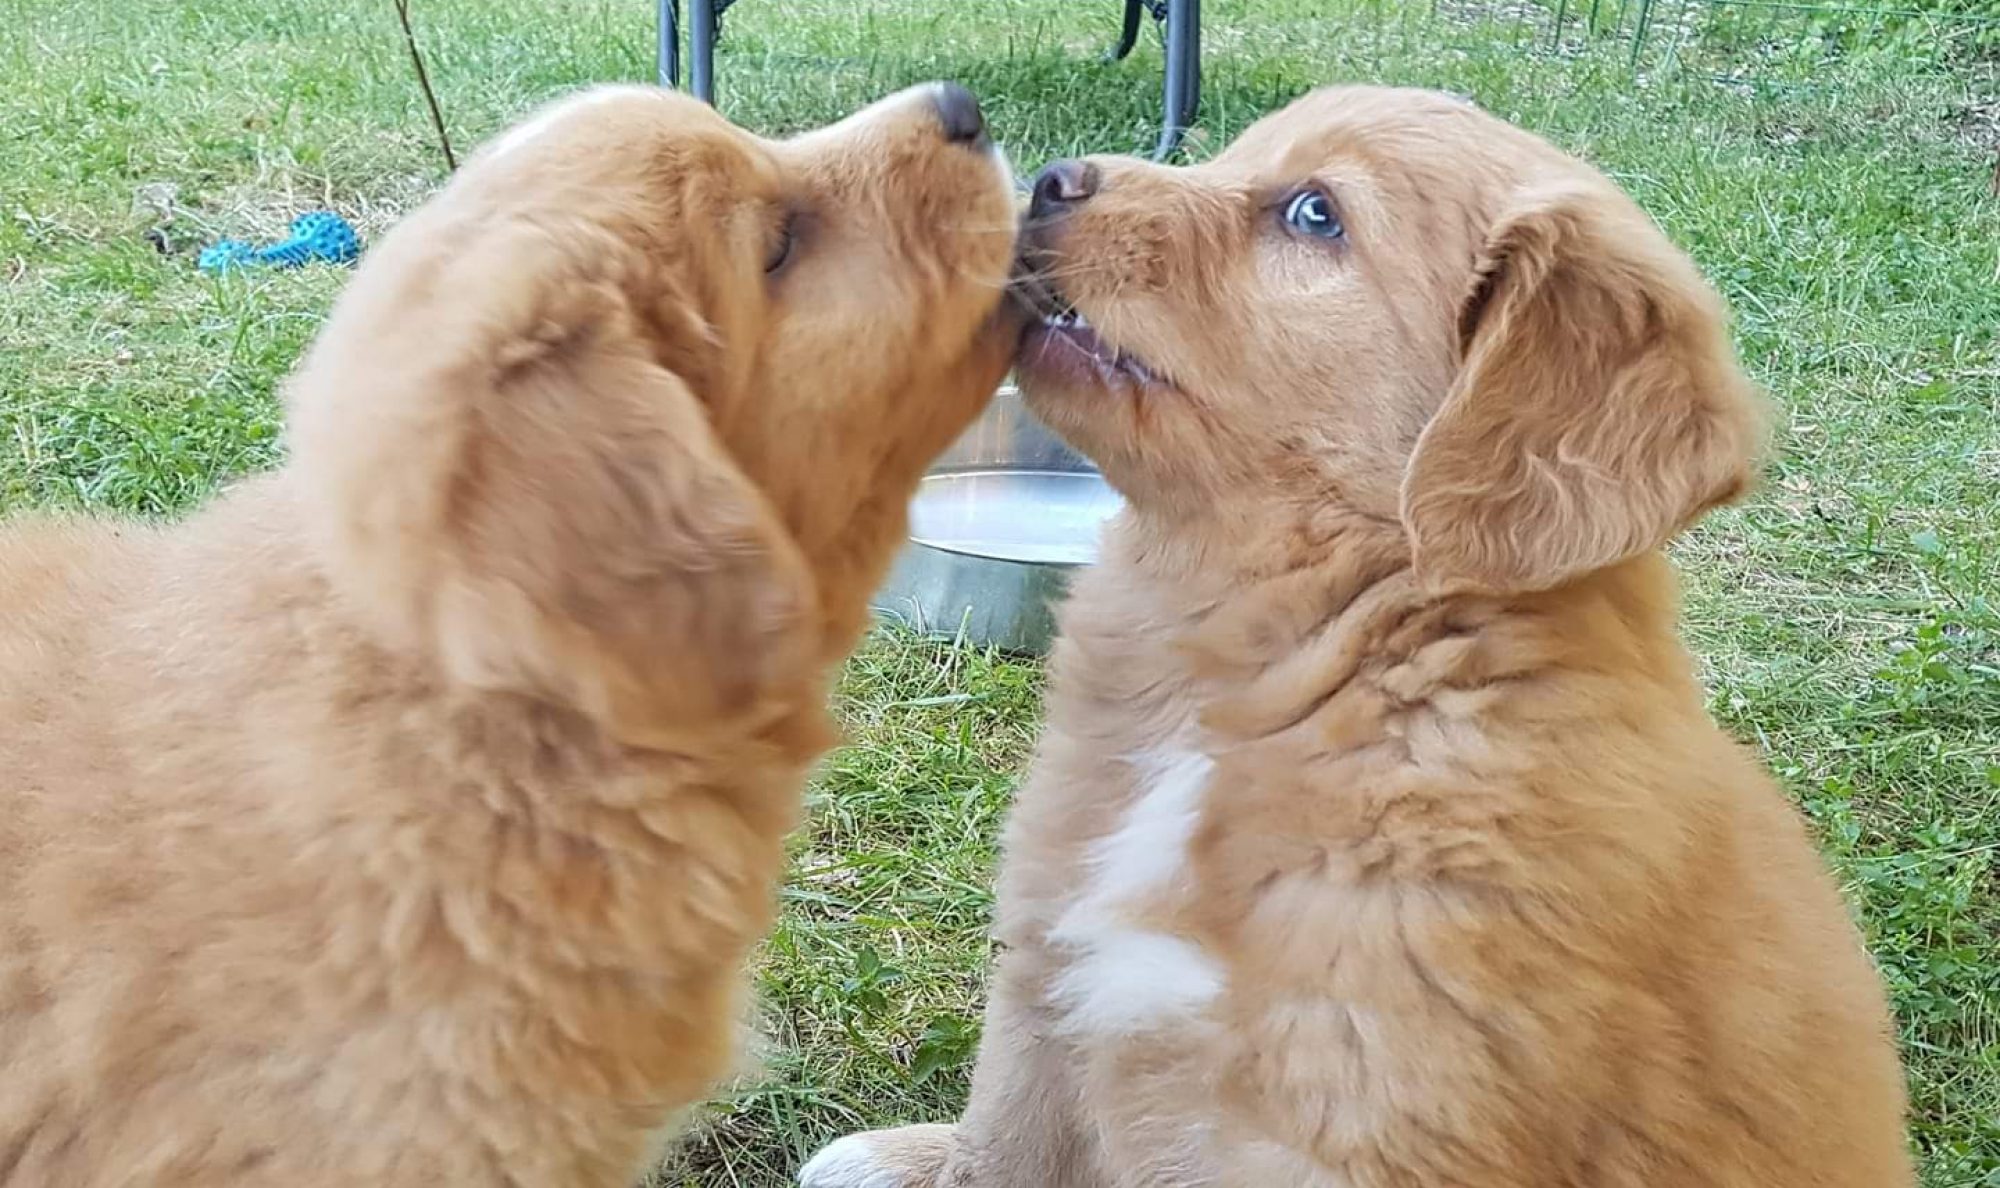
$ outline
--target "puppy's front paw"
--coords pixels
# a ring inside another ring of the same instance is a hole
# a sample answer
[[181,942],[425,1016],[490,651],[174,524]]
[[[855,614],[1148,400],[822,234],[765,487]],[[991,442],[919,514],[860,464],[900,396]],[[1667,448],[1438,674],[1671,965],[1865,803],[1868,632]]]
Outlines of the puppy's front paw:
[[938,1184],[951,1150],[954,1128],[947,1125],[918,1125],[846,1136],[821,1149],[799,1172],[799,1188],[931,1188]]

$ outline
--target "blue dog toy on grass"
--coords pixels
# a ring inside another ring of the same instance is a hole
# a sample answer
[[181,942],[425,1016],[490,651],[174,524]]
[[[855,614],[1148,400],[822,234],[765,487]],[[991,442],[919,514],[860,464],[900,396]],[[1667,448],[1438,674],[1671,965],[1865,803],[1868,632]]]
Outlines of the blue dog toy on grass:
[[198,266],[204,273],[223,274],[235,268],[255,265],[288,268],[319,260],[331,263],[348,263],[360,255],[360,241],[353,227],[337,214],[327,211],[316,211],[299,216],[291,223],[291,238],[260,249],[240,240],[224,239],[204,249],[198,259]]

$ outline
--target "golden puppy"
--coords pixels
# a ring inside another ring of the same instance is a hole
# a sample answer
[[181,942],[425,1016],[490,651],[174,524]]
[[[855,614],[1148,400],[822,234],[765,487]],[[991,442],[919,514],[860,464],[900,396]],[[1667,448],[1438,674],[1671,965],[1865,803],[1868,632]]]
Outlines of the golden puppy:
[[640,1168],[657,1130],[726,1068],[742,957],[766,926],[801,783],[831,734],[823,705],[829,670],[862,629],[866,599],[903,535],[905,502],[928,459],[971,419],[1004,372],[1019,329],[996,310],[1014,252],[1012,183],[963,89],[922,87],[793,142],[762,142],[684,97],[634,89],[603,90],[559,105],[489,149],[370,254],[289,387],[292,460],[181,524],[14,523],[0,539],[0,838],[0,1183],[25,1186],[623,1186]]
[[1054,164],[1039,180],[1027,243],[1050,319],[1026,339],[1019,375],[1036,410],[1097,460],[1131,502],[1062,616],[1046,733],[1008,831],[990,1012],[964,1121],[841,1140],[805,1169],[810,1188],[1889,1188],[1910,1183],[1901,1082],[1882,992],[1834,887],[1780,789],[1712,723],[1676,632],[1674,580],[1659,550],[1688,523],[1749,487],[1761,439],[1759,406],[1732,355],[1719,302],[1687,259],[1606,179],[1537,139],[1441,95],[1343,88],[1315,94],[1255,126],[1215,162],[1182,171],[1114,159]]

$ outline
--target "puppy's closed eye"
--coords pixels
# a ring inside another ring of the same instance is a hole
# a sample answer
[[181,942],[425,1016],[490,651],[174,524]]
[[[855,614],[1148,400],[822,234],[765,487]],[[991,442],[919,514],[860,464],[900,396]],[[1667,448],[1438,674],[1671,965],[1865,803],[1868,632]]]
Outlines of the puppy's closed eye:
[[783,271],[793,258],[798,241],[799,219],[797,212],[789,210],[781,210],[776,215],[769,234],[764,262],[765,274],[775,275]]

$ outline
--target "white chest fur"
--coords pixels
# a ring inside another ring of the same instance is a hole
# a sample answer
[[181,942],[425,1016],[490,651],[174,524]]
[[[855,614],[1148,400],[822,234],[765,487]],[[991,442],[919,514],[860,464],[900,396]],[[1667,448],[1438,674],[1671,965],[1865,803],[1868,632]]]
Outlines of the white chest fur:
[[1190,732],[1181,733],[1162,746],[1131,759],[1138,789],[1115,828],[1088,847],[1083,889],[1058,920],[1048,939],[1071,958],[1051,989],[1071,1031],[1092,1034],[1136,1034],[1197,1013],[1223,990],[1222,968],[1193,941],[1131,922],[1187,878],[1188,851],[1214,765],[1194,744]]

